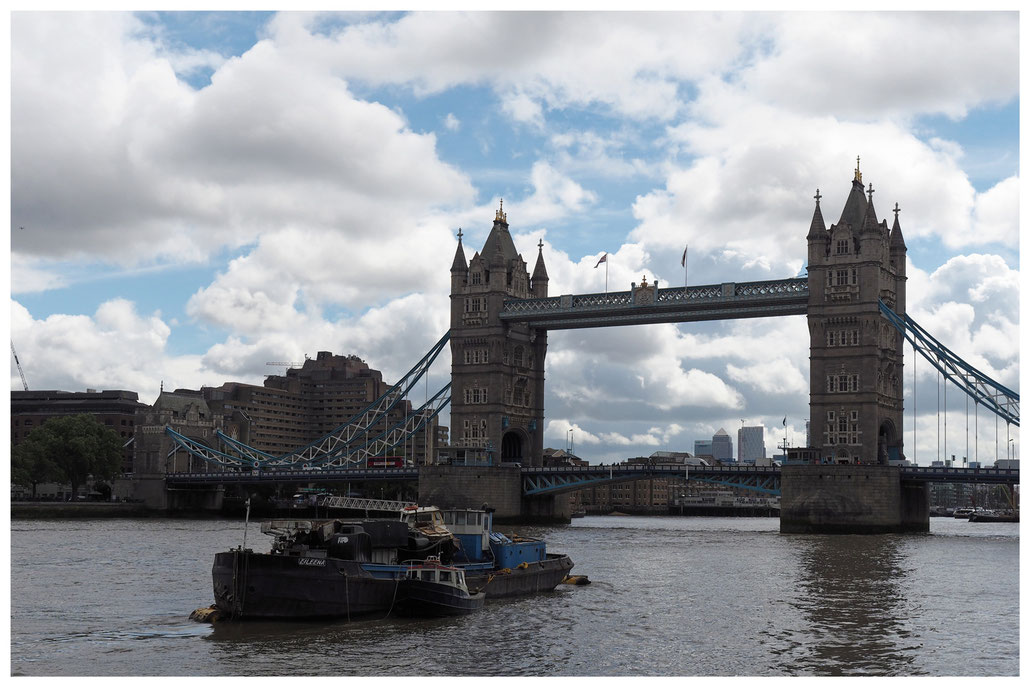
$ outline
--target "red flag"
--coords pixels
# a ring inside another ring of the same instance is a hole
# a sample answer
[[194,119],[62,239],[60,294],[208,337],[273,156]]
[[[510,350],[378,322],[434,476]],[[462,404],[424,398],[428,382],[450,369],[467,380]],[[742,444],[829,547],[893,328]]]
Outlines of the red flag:
[[605,253],[598,261],[596,265],[595,263],[595,268],[596,268],[602,263],[606,263],[607,261],[607,253]]

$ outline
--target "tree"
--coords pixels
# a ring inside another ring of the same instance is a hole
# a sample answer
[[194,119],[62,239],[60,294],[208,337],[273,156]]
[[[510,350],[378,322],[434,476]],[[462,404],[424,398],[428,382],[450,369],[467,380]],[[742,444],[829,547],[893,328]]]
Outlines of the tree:
[[122,460],[122,441],[118,434],[100,424],[91,414],[80,414],[52,418],[30,433],[24,442],[18,446],[25,461],[39,471],[43,471],[46,463],[53,465],[53,473],[51,477],[71,484],[73,497],[77,494],[79,486],[84,484],[91,475],[96,479],[109,479],[119,474]]
[[43,448],[42,442],[27,440],[12,448],[12,481],[16,484],[31,487],[33,500],[36,498],[38,484],[60,480],[56,465],[48,459]]

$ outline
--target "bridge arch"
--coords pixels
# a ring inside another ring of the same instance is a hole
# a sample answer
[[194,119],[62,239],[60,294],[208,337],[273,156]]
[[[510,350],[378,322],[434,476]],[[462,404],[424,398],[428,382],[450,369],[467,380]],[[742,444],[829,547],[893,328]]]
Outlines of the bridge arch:
[[528,454],[528,447],[529,437],[527,433],[520,428],[516,428],[506,431],[503,435],[501,445],[501,462],[513,462],[522,463]]
[[887,465],[890,459],[896,459],[902,457],[898,453],[898,449],[900,442],[897,428],[894,423],[890,418],[884,418],[879,427],[877,437],[877,463]]

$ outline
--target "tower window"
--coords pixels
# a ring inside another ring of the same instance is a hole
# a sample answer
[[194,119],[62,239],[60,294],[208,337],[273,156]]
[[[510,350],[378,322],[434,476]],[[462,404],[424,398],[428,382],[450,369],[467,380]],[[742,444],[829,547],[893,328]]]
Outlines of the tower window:
[[841,255],[850,253],[850,242],[846,239],[841,239],[836,242],[836,254]]

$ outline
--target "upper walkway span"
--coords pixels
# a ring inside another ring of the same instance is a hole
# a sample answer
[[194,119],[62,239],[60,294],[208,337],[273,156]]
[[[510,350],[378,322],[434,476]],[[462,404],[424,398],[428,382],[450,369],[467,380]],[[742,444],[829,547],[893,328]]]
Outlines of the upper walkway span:
[[574,295],[529,299],[507,299],[499,316],[503,322],[528,322],[532,327],[546,329],[567,329],[642,324],[748,318],[807,314],[809,287],[807,277],[780,280],[733,283],[658,289],[635,289],[631,291]]

